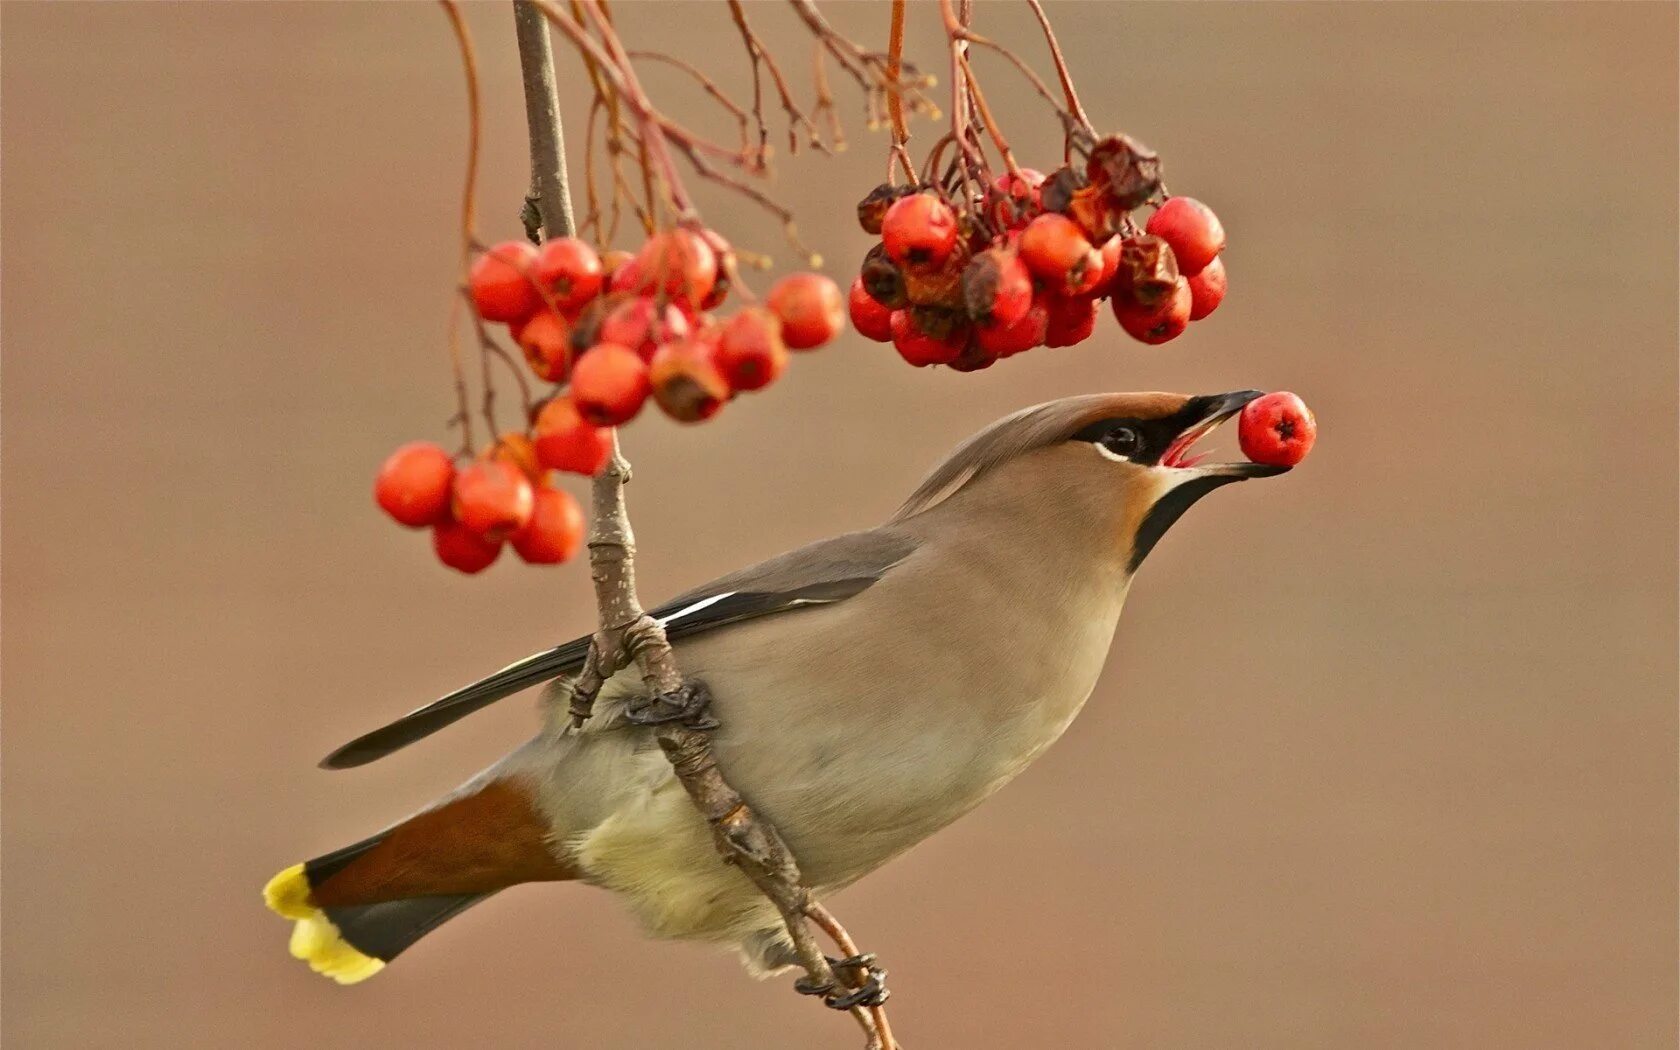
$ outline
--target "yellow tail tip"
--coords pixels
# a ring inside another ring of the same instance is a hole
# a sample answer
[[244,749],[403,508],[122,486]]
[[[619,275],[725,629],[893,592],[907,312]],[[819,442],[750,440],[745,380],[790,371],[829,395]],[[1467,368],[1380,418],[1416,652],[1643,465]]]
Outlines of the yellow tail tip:
[[291,954],[306,963],[316,972],[345,985],[357,983],[379,972],[386,965],[383,960],[364,954],[346,941],[335,924],[313,903],[304,865],[299,863],[275,875],[264,888],[265,903],[272,911],[295,922],[289,945]]
[[300,863],[282,871],[269,880],[263,891],[265,902],[268,908],[283,917],[295,920],[305,920],[319,915],[320,911],[313,903],[304,865]]

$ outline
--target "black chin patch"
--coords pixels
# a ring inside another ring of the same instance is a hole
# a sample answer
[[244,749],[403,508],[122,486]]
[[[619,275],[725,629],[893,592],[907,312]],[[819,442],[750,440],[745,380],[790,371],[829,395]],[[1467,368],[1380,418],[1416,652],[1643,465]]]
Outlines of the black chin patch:
[[1165,532],[1200,498],[1219,487],[1243,479],[1239,476],[1219,475],[1204,475],[1187,481],[1170,490],[1149,509],[1138,529],[1130,561],[1129,571],[1134,573]]

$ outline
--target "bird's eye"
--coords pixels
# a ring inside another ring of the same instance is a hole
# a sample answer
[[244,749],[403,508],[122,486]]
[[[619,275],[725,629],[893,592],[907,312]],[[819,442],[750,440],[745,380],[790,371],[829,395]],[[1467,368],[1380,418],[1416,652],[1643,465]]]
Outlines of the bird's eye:
[[1103,437],[1101,442],[1104,447],[1115,454],[1128,457],[1139,451],[1142,445],[1142,440],[1138,430],[1128,426],[1119,426],[1107,432]]

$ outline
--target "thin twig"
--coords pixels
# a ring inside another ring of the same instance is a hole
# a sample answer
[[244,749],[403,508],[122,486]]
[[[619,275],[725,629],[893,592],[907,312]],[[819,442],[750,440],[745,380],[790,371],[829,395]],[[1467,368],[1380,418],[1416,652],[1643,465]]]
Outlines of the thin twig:
[[1086,132],[1095,135],[1094,130],[1078,99],[1071,75],[1048,18],[1039,0],[1027,0],[1045,35],[1063,91],[1067,108],[1071,115]]
[[[471,260],[474,242],[476,186],[480,147],[480,108],[477,63],[471,37],[455,0],[440,0],[460,48],[467,91],[468,121],[468,151],[462,197],[460,234],[461,250],[459,265],[461,278],[465,279]],[[468,392],[459,339],[462,298],[456,295],[451,300],[448,322],[448,345],[458,410],[450,422],[458,422],[462,432],[461,455],[471,456],[475,446],[468,403]]]

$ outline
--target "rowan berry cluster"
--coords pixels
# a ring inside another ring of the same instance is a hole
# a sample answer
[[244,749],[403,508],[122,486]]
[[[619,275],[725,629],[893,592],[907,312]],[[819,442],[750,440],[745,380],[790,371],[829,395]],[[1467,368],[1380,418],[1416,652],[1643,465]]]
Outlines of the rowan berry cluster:
[[527,429],[504,434],[489,450],[457,470],[456,459],[436,444],[414,443],[397,448],[381,469],[374,489],[378,504],[406,527],[431,527],[436,554],[445,565],[473,574],[493,564],[507,542],[526,563],[563,563],[579,551],[586,529],[577,500],[551,483],[553,470],[593,476],[606,466],[613,449],[609,428],[632,421],[650,398],[672,419],[691,424],[713,417],[734,395],[767,387],[785,369],[790,351],[810,350],[831,340],[845,324],[842,300],[834,281],[813,273],[788,274],[773,286],[763,306],[745,306],[727,318],[715,315],[736,280],[731,247],[712,230],[681,227],[653,233],[637,253],[596,251],[584,240],[560,237],[538,247],[518,240],[499,243],[473,259],[466,290],[481,321],[504,323],[536,378],[564,386],[536,407]]
[[[1156,155],[1122,135],[1096,141],[1081,167],[1066,166],[1048,176],[1022,167],[999,174],[983,194],[953,192],[943,186],[879,186],[858,204],[859,225],[882,239],[866,256],[848,297],[851,320],[861,334],[878,342],[891,342],[908,363],[973,371],[1032,348],[1074,346],[1093,334],[1101,299],[1108,298],[1117,321],[1132,337],[1149,344],[1166,343],[1215,310],[1225,295],[1224,232],[1212,210],[1189,197],[1162,198]],[[1159,205],[1141,230],[1131,213],[1151,201]]]

